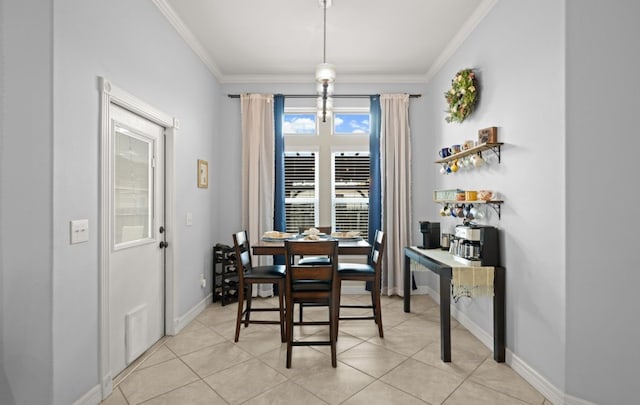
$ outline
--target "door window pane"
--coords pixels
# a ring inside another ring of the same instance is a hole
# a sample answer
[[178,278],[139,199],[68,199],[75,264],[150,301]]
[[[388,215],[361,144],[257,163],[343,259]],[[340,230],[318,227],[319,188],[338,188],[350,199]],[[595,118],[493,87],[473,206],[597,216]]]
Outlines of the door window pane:
[[152,212],[151,208],[152,184],[152,172],[151,168],[152,158],[151,150],[152,145],[150,141],[138,136],[124,128],[116,126],[114,141],[114,225],[114,241],[116,246],[150,238],[151,234]]

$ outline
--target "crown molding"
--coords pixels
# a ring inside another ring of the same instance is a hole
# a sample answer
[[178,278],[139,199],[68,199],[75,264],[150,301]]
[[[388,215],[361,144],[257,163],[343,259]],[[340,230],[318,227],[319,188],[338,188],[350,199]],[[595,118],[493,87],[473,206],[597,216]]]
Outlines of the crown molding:
[[221,82],[223,75],[215,63],[209,58],[205,49],[172,8],[165,0],[152,0],[152,1],[187,44],[202,61],[216,78]]
[[445,64],[460,47],[471,33],[472,33],[481,21],[486,17],[493,7],[497,4],[499,0],[483,0],[474,12],[467,20],[463,26],[447,45],[443,51],[438,57],[429,70],[425,75],[423,79],[427,83],[442,69]]
[[[298,75],[293,74],[291,75],[224,75],[220,80],[220,84],[269,83],[274,83],[303,84],[314,83],[315,79],[312,74]],[[336,81],[336,87],[341,83],[372,83],[405,84],[414,84],[416,83],[425,84],[425,76],[421,74],[393,75],[367,75],[345,74],[340,74]]]
[[[398,75],[340,74],[338,81],[345,83],[397,83],[401,84],[414,83],[426,84],[437,74],[471,33],[486,16],[499,0],[483,0],[475,11],[467,20],[463,26],[445,48],[428,71],[424,74]],[[166,0],[152,0],[153,4],[156,6],[187,44],[202,61],[217,80],[222,84],[253,83],[308,83],[316,79],[311,75],[224,75],[213,61],[209,57],[205,49],[176,13]]]

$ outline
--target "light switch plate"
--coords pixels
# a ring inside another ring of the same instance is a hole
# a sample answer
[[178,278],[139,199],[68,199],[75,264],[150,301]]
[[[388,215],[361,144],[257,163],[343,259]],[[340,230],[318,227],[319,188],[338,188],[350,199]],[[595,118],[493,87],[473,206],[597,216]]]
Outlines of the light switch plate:
[[80,220],[72,220],[70,223],[70,243],[73,244],[84,242],[87,242],[89,239],[89,231],[88,227],[89,227],[88,219],[84,219]]
[[191,212],[187,212],[186,215],[186,225],[188,226],[192,226],[193,222],[193,217]]

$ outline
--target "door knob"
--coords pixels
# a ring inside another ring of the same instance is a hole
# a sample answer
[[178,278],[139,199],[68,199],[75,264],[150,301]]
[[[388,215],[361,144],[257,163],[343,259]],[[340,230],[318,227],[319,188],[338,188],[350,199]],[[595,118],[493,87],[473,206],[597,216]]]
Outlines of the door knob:
[[162,241],[159,243],[159,247],[162,248],[166,248],[168,247],[168,243],[164,241]]
[[160,234],[164,233],[165,229],[164,226],[160,226],[159,231],[159,233],[162,233]]

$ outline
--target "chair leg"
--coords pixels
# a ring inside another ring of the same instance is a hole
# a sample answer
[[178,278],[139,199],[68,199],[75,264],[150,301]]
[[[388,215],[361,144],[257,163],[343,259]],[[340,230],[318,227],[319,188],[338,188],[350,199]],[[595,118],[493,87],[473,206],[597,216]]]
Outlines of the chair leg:
[[380,289],[379,286],[374,286],[375,290],[374,297],[375,295],[374,302],[375,300],[374,307],[374,312],[375,320],[378,326],[379,334],[380,338],[384,338],[383,329],[381,314]]
[[286,368],[291,368],[292,349],[293,333],[293,305],[292,301],[288,295],[286,301],[286,335],[287,343],[286,364]]
[[237,290],[238,292],[238,304],[235,335],[234,341],[238,343],[239,337],[241,320],[242,320],[243,311],[244,295],[244,287],[243,285]]
[[302,323],[303,321],[303,308],[304,304],[302,303],[300,303],[299,306],[299,322]]
[[336,297],[334,305],[335,305],[335,338],[336,342],[338,340],[338,336],[340,317],[341,294],[341,281],[342,280],[338,279],[337,284],[337,290],[335,293],[335,297]]
[[337,293],[334,291],[329,307],[329,314],[330,322],[329,320],[330,330],[331,352],[331,357],[332,367],[335,368],[337,367],[336,340],[337,342],[337,319],[336,315],[339,308],[335,308],[338,300],[336,297]]
[[374,291],[375,287],[374,285],[372,289],[370,294],[371,302],[372,314],[376,323],[378,322],[376,314],[376,292]]
[[247,305],[246,303],[245,322],[245,328],[249,326],[250,315],[251,311],[252,297],[252,286],[253,286],[250,282],[247,287],[246,296]]
[[281,341],[282,342],[287,342],[285,328],[285,316],[284,293],[284,280],[278,281],[278,292],[280,309],[279,313],[280,317]]

